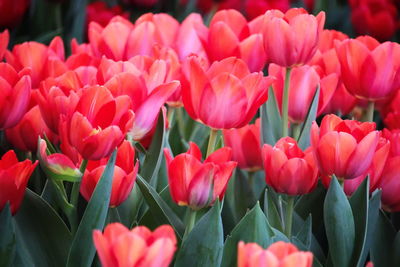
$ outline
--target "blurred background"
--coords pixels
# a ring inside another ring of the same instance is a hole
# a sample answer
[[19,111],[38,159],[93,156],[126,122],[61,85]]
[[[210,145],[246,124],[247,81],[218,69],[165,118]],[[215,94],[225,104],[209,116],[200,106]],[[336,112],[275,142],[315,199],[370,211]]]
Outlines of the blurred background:
[[303,0],[299,1],[293,0],[184,0],[110,0],[100,1],[78,0],[0,0],[0,32],[7,28],[11,35],[9,46],[26,41],[32,40],[48,44],[54,36],[62,36],[68,49],[71,38],[76,38],[79,43],[86,42],[87,28],[90,21],[95,21],[104,26],[114,15],[120,15],[133,21],[141,15],[148,12],[158,13],[163,12],[167,13],[182,21],[189,13],[196,12],[202,14],[206,24],[215,12],[221,9],[236,9],[241,12],[250,20],[270,9],[278,9],[284,12],[291,7],[302,7],[315,14],[323,9],[327,14],[327,20],[325,28],[339,30],[353,37],[360,35],[369,34],[382,42],[387,40],[398,41],[399,15],[400,0]]

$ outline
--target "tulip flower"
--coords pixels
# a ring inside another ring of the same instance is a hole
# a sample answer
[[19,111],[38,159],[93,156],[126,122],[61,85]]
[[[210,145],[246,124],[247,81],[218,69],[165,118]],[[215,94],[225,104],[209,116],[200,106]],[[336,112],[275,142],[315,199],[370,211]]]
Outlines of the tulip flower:
[[27,159],[21,162],[19,162],[14,151],[10,150],[1,157],[0,162],[0,212],[8,201],[10,204],[12,214],[15,214],[19,208],[23,198],[26,188],[28,181],[38,162],[37,160],[33,163]]
[[65,155],[61,153],[54,153],[47,156],[47,145],[45,140],[41,139],[39,141],[38,153],[37,154],[40,162],[40,166],[47,175],[56,181],[59,180],[64,181],[68,181],[73,182],[80,181],[82,174],[77,166]]
[[277,10],[271,10],[266,12],[262,19],[262,32],[264,36],[264,45],[266,53],[268,57],[268,63],[273,63],[285,67],[290,67],[307,63],[312,58],[316,51],[325,20],[325,12],[320,12],[315,18],[313,15],[309,15],[304,9],[297,9],[293,8],[288,10],[285,14]]
[[310,193],[315,187],[317,183],[318,173],[318,169],[313,157],[312,151],[309,149],[303,152],[298,146],[296,141],[290,137],[286,137],[279,140],[274,147],[268,144],[264,144],[262,152],[267,184],[274,188],[277,192],[292,195],[300,195]]
[[190,57],[184,69],[184,73],[187,79],[190,83],[190,88],[182,90],[182,98],[185,109],[192,118],[201,122],[214,129],[221,129],[240,128],[249,123],[256,113],[258,109],[268,98],[268,87],[273,81],[274,77],[264,77],[262,72],[254,73],[250,73],[247,66],[242,60],[231,57],[218,62],[214,62],[207,70],[202,67],[200,61],[195,57]]
[[[112,182],[112,189],[109,207],[115,207],[120,205],[126,200],[133,188],[139,166],[138,160],[134,165],[135,157],[135,151],[130,142],[125,140],[119,147],[117,151],[117,155]],[[88,201],[89,201],[101,176],[103,173],[108,161],[108,158],[104,158],[99,161],[89,161],[81,183],[80,191],[83,197]]]
[[56,77],[63,74],[67,69],[64,62],[64,47],[62,39],[58,36],[50,42],[49,47],[37,42],[27,42],[13,46],[12,52],[6,50],[5,57],[7,62],[19,71],[26,67],[31,69],[32,88],[38,88],[40,82],[48,77]]
[[[320,98],[319,96],[317,115],[321,114],[326,105],[328,104],[336,89],[338,80],[337,74],[334,73],[324,76],[321,70],[321,78],[317,71],[320,68],[307,65],[293,68],[290,76],[288,113],[289,119],[292,123],[299,123],[304,122],[318,86],[320,86]],[[277,78],[272,85],[280,107],[282,107],[283,97],[283,93],[286,73],[286,69],[274,64],[270,64],[269,69],[269,74]]]
[[377,100],[388,98],[392,96],[400,86],[400,45],[392,42],[386,42],[380,45],[374,44],[375,40],[371,40],[372,38],[359,39],[349,39],[337,44],[336,49],[341,67],[342,79],[347,90],[356,97],[360,99],[365,99],[373,102]]
[[21,120],[25,113],[28,107],[29,102],[31,93],[31,80],[29,75],[25,75],[26,69],[22,70],[21,72],[17,73],[12,66],[7,63],[0,63],[0,129],[6,129],[14,126]]
[[230,161],[232,153],[231,148],[223,148],[219,149],[206,158],[204,162],[201,162],[201,152],[197,145],[191,142],[189,150],[185,153],[179,154],[174,159],[168,149],[164,149],[164,153],[166,158],[166,163],[168,171],[168,177],[170,192],[173,200],[180,206],[190,206],[194,211],[213,204],[217,198],[222,199],[225,193],[226,188],[233,171],[237,164],[236,162]]
[[7,29],[0,33],[0,61],[2,61],[3,57],[8,45],[9,39],[9,33]]
[[232,9],[230,10],[223,10],[216,13],[210,23],[207,42],[207,50],[210,61],[222,60],[232,56],[240,58],[247,63],[250,71],[262,71],[267,57],[263,45],[263,36],[259,33],[250,35],[250,33],[246,18],[238,11]]
[[[151,61],[153,60],[144,60],[148,57],[137,56],[132,58],[129,62],[115,62],[111,60],[103,59],[99,67],[98,78],[100,84],[104,84],[110,91],[114,97],[129,97],[132,103],[132,109],[135,113],[135,121],[129,132],[133,139],[137,141],[147,136],[151,131],[155,125],[161,108],[164,104],[174,93],[180,89],[180,83],[175,80],[170,81],[170,73],[166,72],[168,63],[162,60]],[[150,68],[140,67],[136,67],[137,64],[143,63],[142,60],[149,64]]]
[[24,14],[27,10],[31,1],[29,0],[19,0],[15,1],[5,0],[0,0],[0,28],[9,27],[13,27],[17,25],[21,20]]
[[308,252],[299,251],[293,244],[280,241],[276,242],[269,246],[265,251],[262,247],[255,243],[249,243],[245,244],[242,240],[238,244],[238,267],[260,267],[264,266],[273,267],[311,267],[313,262],[313,253],[306,251]]
[[29,110],[24,116],[20,122],[15,126],[11,128],[5,130],[5,135],[7,140],[16,148],[23,151],[30,151],[35,153],[37,150],[38,138],[39,136],[43,137],[45,136],[52,142],[56,143],[57,137],[46,125],[41,115],[40,108],[36,105]]
[[144,226],[139,226],[130,230],[120,223],[113,223],[106,226],[103,234],[100,230],[93,230],[93,241],[100,259],[102,266],[107,267],[126,267],[124,266],[139,267],[151,266],[158,267],[168,267],[172,260],[176,248],[177,242],[173,228],[168,225],[161,225],[152,232]]
[[262,169],[261,149],[260,134],[260,119],[257,119],[255,124],[247,125],[241,128],[235,129],[223,130],[224,143],[226,147],[232,147],[232,160],[238,162],[238,167],[250,171],[256,171]]
[[316,162],[317,162],[321,175],[328,176],[336,175],[340,179],[353,179],[361,175],[364,175],[371,165],[380,137],[380,133],[375,130],[375,123],[366,122],[362,123],[357,121],[347,120],[343,120],[334,114],[325,116],[322,120],[320,128],[314,121],[311,130],[311,142]]
[[102,86],[92,86],[84,89],[81,97],[77,105],[76,110],[71,117],[65,117],[59,122],[65,126],[60,126],[66,133],[70,144],[77,149],[84,159],[91,160],[97,160],[110,155],[114,148],[121,144],[128,130],[132,127],[134,119],[134,112],[130,110],[131,102],[128,96],[113,97],[106,87]]

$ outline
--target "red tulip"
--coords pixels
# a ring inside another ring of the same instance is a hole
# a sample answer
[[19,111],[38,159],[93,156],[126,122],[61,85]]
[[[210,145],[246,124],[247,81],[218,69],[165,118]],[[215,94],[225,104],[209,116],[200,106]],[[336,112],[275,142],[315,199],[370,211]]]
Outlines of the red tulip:
[[9,33],[7,29],[0,33],[0,61],[2,61],[3,57],[8,45],[9,41]]
[[[167,69],[168,63],[162,60],[158,60],[154,61],[146,57],[138,56],[127,62],[115,62],[111,60],[103,59],[99,67],[98,78],[100,84],[104,83],[106,87],[110,90],[114,97],[130,97],[132,104],[132,108],[135,113],[135,121],[129,132],[134,140],[140,140],[149,134],[156,123],[160,109],[164,104],[180,87],[179,81],[169,81]],[[149,64],[149,67],[139,66],[142,64]],[[135,64],[139,65],[138,68]]]
[[28,107],[29,102],[31,93],[31,80],[29,75],[25,75],[26,69],[23,70],[19,73],[16,72],[12,66],[6,63],[0,63],[0,129],[5,129],[10,128],[14,126],[21,120],[25,113]]
[[336,40],[338,41],[342,41],[348,39],[349,37],[345,34],[341,32],[334,30],[330,30],[324,29],[321,33],[320,40],[318,44],[318,50],[322,53],[324,53],[330,50],[335,48],[335,44]]
[[129,19],[129,14],[128,12],[124,12],[120,5],[116,5],[112,7],[108,7],[106,3],[102,1],[97,1],[91,3],[87,5],[86,12],[87,17],[86,19],[87,25],[91,22],[93,21],[104,27],[106,26],[113,17],[118,15],[126,19]]
[[43,138],[45,136],[50,140],[55,143],[57,137],[46,125],[42,117],[39,107],[36,105],[28,111],[17,125],[11,128],[5,130],[5,135],[7,140],[16,148],[23,151],[30,151],[35,153],[37,151],[38,143],[38,138],[39,136]]
[[59,122],[65,126],[59,126],[65,131],[71,145],[77,149],[84,159],[97,160],[109,156],[114,148],[121,144],[128,130],[132,127],[134,119],[134,115],[130,108],[131,102],[128,96],[113,97],[106,87],[102,86],[92,86],[84,89],[81,97],[77,105],[76,110],[71,117],[65,117]]
[[356,97],[360,99],[365,99],[370,101],[374,101],[390,97],[400,86],[400,45],[396,43],[388,42],[379,45],[371,38],[366,38],[362,39],[349,39],[342,42],[337,45],[336,49],[341,66],[342,80],[347,90]]
[[[388,139],[381,137],[378,144],[370,166],[367,171],[363,174],[353,179],[347,180],[344,181],[344,192],[349,196],[353,194],[364,180],[367,174],[369,175],[370,184],[369,185],[369,191],[374,192],[378,188],[381,176],[384,170],[385,164],[388,158],[392,143],[388,141]],[[321,179],[325,187],[329,187],[331,179],[327,176],[322,175]]]
[[93,230],[93,240],[103,267],[124,267],[128,266],[135,267],[143,267],[147,266],[160,267],[168,267],[172,260],[176,247],[177,241],[172,227],[168,225],[164,225],[159,227],[152,232],[144,226],[139,226],[130,230],[120,223],[113,223],[106,226],[104,234],[99,230]]
[[8,201],[10,204],[12,214],[15,214],[19,208],[23,198],[26,188],[28,181],[38,162],[36,160],[33,164],[29,159],[19,162],[14,151],[10,150],[1,157],[0,162],[0,212]]
[[[320,95],[318,103],[318,108],[317,115],[321,114],[326,105],[328,104],[336,89],[338,79],[337,74],[333,73],[325,76],[321,70],[321,79],[316,70],[319,68],[306,65],[293,68],[290,76],[289,99],[289,118],[292,123],[301,123],[306,119],[307,113],[311,104],[317,88],[320,84]],[[280,107],[282,107],[283,92],[286,69],[274,64],[270,64],[269,69],[269,74],[277,78],[272,85]]]
[[245,169],[251,171],[256,171],[262,168],[261,148],[260,137],[260,119],[257,119],[255,124],[247,125],[241,128],[237,129],[223,130],[223,134],[224,142],[225,146],[232,148],[232,160],[238,162],[238,168]]
[[249,29],[246,18],[238,11],[232,9],[230,10],[223,10],[216,13],[210,23],[210,25],[207,42],[207,49],[209,58],[211,62],[224,59],[231,56],[238,57],[245,61],[251,71],[262,71],[266,60],[266,54],[263,47],[263,37],[260,33],[256,34],[250,35]]
[[177,34],[177,38],[175,44],[175,48],[179,56],[180,60],[184,60],[184,59],[192,54],[195,54],[202,58],[207,59],[207,55],[205,46],[208,33],[208,28],[204,25],[203,20],[200,14],[193,13],[186,17],[181,24]]
[[48,77],[56,77],[64,73],[67,69],[64,62],[64,47],[62,39],[58,36],[53,39],[48,47],[40,43],[34,42],[27,42],[14,46],[12,52],[6,51],[5,57],[7,62],[19,71],[25,68],[30,68],[31,70],[32,87],[37,88],[40,82]]
[[290,67],[306,63],[312,58],[316,51],[321,32],[322,32],[325,20],[325,12],[320,12],[315,18],[313,15],[309,15],[304,9],[296,9],[292,8],[285,13],[285,14],[277,10],[271,10],[266,12],[262,19],[262,27],[261,29],[264,36],[264,45],[266,53],[268,57],[268,62],[277,64],[284,67]]
[[310,148],[303,152],[298,146],[296,141],[290,137],[286,137],[279,140],[274,147],[267,144],[264,144],[262,152],[267,185],[268,184],[273,187],[277,192],[292,195],[298,195],[310,193],[316,186],[318,178],[318,170],[311,151]]
[[173,200],[179,205],[186,205],[195,210],[211,205],[215,202],[216,198],[222,199],[224,195],[228,182],[237,163],[230,160],[232,152],[230,148],[221,148],[213,153],[203,162],[201,162],[201,152],[197,145],[191,142],[189,150],[185,153],[179,154],[174,159],[168,149],[164,149],[168,173],[168,177],[170,192]]
[[321,175],[328,176],[335,175],[340,179],[353,179],[361,175],[364,175],[371,165],[379,140],[380,135],[378,131],[375,131],[375,123],[371,123],[367,122],[363,123],[356,121],[348,120],[344,120],[334,115],[327,115],[322,120],[320,128],[314,121],[311,130],[311,142],[315,158],[318,164]]
[[13,27],[17,25],[21,20],[24,14],[28,8],[30,4],[31,0],[19,0],[15,1],[5,0],[1,0],[0,3],[0,28],[9,27]]
[[[134,185],[139,166],[138,160],[134,165],[135,159],[135,151],[130,142],[125,141],[118,147],[117,155],[112,182],[112,189],[109,207],[116,207],[123,203],[129,195]],[[109,159],[104,158],[99,161],[89,161],[88,165],[82,180],[80,191],[83,197],[88,201],[89,201],[101,176],[103,173]]]
[[396,7],[392,1],[388,0],[350,0],[349,2],[352,10],[351,15],[351,20],[353,25],[356,32],[357,33],[362,35],[367,34],[382,41],[386,41],[390,39],[395,33],[398,27],[397,18],[398,13]]
[[249,123],[256,113],[258,109],[268,98],[268,87],[273,81],[273,77],[263,77],[263,72],[254,73],[250,73],[247,66],[242,60],[235,58],[228,58],[219,62],[215,62],[207,70],[202,68],[201,64],[197,58],[191,57],[184,68],[184,72],[188,81],[190,82],[190,88],[182,91],[182,98],[186,110],[193,119],[200,121],[210,127],[216,129],[222,129],[239,128],[244,126]]
[[311,267],[313,260],[313,254],[310,252],[303,252],[298,250],[295,246],[290,243],[286,243],[281,241],[275,243],[270,246],[265,251],[262,247],[255,243],[249,243],[245,244],[242,240],[238,244],[238,267],[259,267],[263,266],[274,267]]

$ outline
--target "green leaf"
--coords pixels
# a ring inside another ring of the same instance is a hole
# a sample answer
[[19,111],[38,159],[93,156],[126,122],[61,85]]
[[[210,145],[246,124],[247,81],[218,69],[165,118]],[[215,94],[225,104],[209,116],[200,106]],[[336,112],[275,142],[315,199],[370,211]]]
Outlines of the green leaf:
[[108,211],[111,193],[112,185],[116,156],[116,149],[112,154],[100,179],[97,184],[92,196],[87,206],[74,238],[68,257],[67,266],[91,266],[94,257],[96,252],[92,238],[93,230],[98,229],[103,229],[105,224]]
[[196,224],[183,243],[182,246],[177,255],[175,267],[185,267],[190,266],[194,267],[213,266],[220,266],[223,249],[223,230],[222,221],[220,215],[220,202],[217,200],[214,205]]
[[153,136],[151,145],[146,154],[146,158],[141,166],[140,175],[145,178],[147,182],[149,182],[154,188],[157,183],[158,172],[161,165],[162,160],[163,156],[163,150],[165,143],[166,132],[165,129],[165,120],[162,112],[160,112],[155,132]]
[[179,218],[165,202],[155,190],[147,183],[145,179],[138,175],[136,181],[136,182],[140,189],[147,204],[148,204],[149,208],[153,215],[158,221],[159,224],[170,224],[175,230],[179,238],[182,239],[185,228],[182,222]]
[[16,244],[15,227],[12,218],[10,206],[8,201],[3,209],[0,213],[0,266],[5,266],[3,267],[11,266],[12,262],[14,261],[16,249]]
[[258,201],[254,208],[249,212],[246,215],[233,230],[227,238],[225,243],[224,248],[223,258],[221,266],[237,266],[236,259],[238,242],[242,240],[247,243],[248,242],[253,242],[257,243],[266,249],[272,242],[271,238],[274,236],[274,232],[268,223],[266,218],[260,207]]
[[319,84],[318,87],[313,98],[313,100],[308,111],[306,118],[303,124],[302,123],[302,128],[299,137],[297,141],[300,148],[304,150],[310,146],[310,134],[312,123],[316,118],[318,109],[318,105],[320,92]]
[[138,215],[143,203],[143,197],[140,190],[138,186],[134,186],[134,187],[126,200],[119,206],[117,208],[120,215],[121,221],[126,227],[131,228],[132,224],[138,219]]
[[397,233],[393,243],[393,265],[391,266],[400,266],[400,254],[398,253],[400,250],[400,231],[398,232]]
[[360,257],[365,249],[365,245],[367,236],[369,211],[369,178],[366,178],[352,195],[349,200],[354,216],[355,230],[355,239],[352,266],[364,266],[365,259],[361,263],[361,257]]
[[[68,255],[68,250],[71,243],[72,237],[67,227],[63,221],[48,203],[43,200],[40,196],[28,189],[27,189],[23,202],[18,212],[15,217],[17,232],[17,242],[18,250],[23,246],[24,254],[29,256],[22,257],[30,257],[32,263],[36,266],[64,266]],[[19,250],[17,254],[21,255]]]
[[282,219],[280,216],[279,210],[278,208],[279,204],[278,202],[279,200],[276,194],[273,190],[272,188],[267,187],[264,194],[264,212],[267,219],[270,225],[280,231],[283,231]]
[[310,214],[306,221],[302,223],[301,227],[298,227],[301,225],[293,225],[293,229],[300,228],[298,232],[296,233],[295,234],[296,239],[298,239],[304,246],[305,250],[309,251],[311,249],[312,233],[312,215]]
[[270,86],[269,91],[269,96],[267,102],[261,106],[261,111],[260,109],[261,117],[261,138],[262,144],[268,144],[273,145],[281,138],[282,134],[282,121],[279,109],[273,89]]
[[234,212],[235,214],[235,218],[242,218],[246,213],[249,207],[253,207],[256,202],[255,196],[253,191],[249,184],[249,179],[242,170],[236,169],[235,176],[231,179],[234,179],[234,192],[235,198],[233,199],[235,208]]
[[324,219],[329,247],[329,251],[334,266],[343,267],[351,266],[351,261],[354,248],[355,236],[355,228],[352,210],[347,198],[337,180],[336,177],[333,177],[324,202]]
[[371,247],[370,254],[371,260],[374,264],[374,266],[395,266],[392,261],[393,255],[393,246],[396,235],[396,232],[393,226],[382,210],[380,210],[375,230],[373,236],[373,241]]

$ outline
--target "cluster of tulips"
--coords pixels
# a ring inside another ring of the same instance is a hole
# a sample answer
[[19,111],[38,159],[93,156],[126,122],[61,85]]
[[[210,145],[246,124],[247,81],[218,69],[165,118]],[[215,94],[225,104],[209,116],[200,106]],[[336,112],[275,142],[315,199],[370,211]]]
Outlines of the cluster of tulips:
[[8,266],[62,266],[92,266],[96,251],[102,266],[169,266],[173,261],[177,267],[192,264],[199,266],[355,266],[391,266],[400,260],[393,249],[400,241],[388,217],[400,209],[400,45],[394,42],[381,43],[368,35],[352,39],[338,31],[324,29],[325,14],[312,15],[297,7],[285,12],[271,10],[249,21],[235,9],[217,11],[207,27],[199,14],[191,14],[180,23],[168,14],[144,14],[133,23],[117,15],[105,27],[93,21],[88,28],[88,43],[71,42],[71,55],[66,58],[63,40],[56,36],[48,46],[34,41],[17,44],[8,49],[9,31],[0,32],[0,128],[1,132],[0,193],[0,262]]

